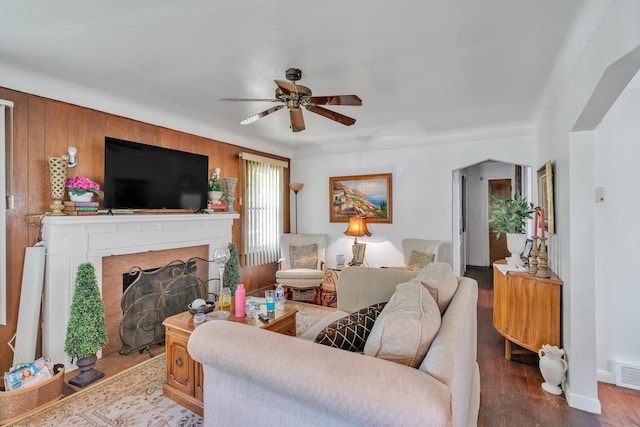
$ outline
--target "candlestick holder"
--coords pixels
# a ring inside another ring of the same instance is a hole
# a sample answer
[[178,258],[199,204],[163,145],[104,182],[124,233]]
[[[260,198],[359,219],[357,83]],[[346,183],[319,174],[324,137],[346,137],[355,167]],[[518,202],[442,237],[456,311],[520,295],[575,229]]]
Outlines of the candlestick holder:
[[531,275],[536,275],[538,268],[538,245],[537,240],[538,242],[538,236],[532,236],[532,248],[530,252],[529,269],[528,273]]
[[537,277],[541,277],[546,278],[550,277],[548,266],[548,255],[546,246],[546,242],[547,238],[540,238],[540,249],[538,257],[539,257],[539,265],[536,274]]

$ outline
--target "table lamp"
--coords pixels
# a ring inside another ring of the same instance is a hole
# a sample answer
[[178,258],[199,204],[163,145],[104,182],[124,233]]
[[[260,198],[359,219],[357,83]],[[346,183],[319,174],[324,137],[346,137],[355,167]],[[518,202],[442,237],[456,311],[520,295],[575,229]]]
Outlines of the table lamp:
[[348,236],[354,236],[354,243],[352,247],[353,257],[349,265],[360,265],[363,261],[364,255],[363,253],[361,259],[356,259],[356,251],[358,247],[357,237],[367,236],[371,236],[371,232],[367,228],[366,222],[366,218],[362,217],[351,217],[349,223],[348,229],[343,233]]

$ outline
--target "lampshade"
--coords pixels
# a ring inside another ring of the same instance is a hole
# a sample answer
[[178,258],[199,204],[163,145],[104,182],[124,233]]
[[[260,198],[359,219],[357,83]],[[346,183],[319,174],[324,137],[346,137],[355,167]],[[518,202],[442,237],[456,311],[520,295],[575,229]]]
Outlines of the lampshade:
[[365,236],[371,236],[371,232],[367,228],[366,219],[362,217],[351,217],[349,223],[348,229],[344,233],[345,235],[358,237]]
[[291,190],[292,190],[296,193],[302,189],[304,185],[303,183],[290,183],[289,185]]

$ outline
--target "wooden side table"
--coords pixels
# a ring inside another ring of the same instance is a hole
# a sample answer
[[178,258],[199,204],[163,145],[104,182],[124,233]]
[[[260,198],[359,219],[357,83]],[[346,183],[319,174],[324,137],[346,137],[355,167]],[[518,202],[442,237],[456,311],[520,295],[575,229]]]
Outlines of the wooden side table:
[[[563,282],[551,271],[551,278],[542,278],[523,272],[510,271],[506,273],[501,272],[494,264],[494,292],[493,323],[497,331],[505,337],[505,359],[510,360],[512,354],[519,353],[511,348],[513,343],[535,353],[545,344],[560,346],[561,310],[561,289]],[[502,259],[495,264],[507,264]]]
[[[187,348],[189,338],[191,334],[199,324],[194,324],[192,315],[187,311],[166,318],[163,323],[165,327],[166,369],[166,381],[163,387],[163,395],[203,417],[203,392],[204,382],[202,365],[191,358]],[[232,302],[231,315],[226,321],[233,321],[245,324],[249,327],[258,327],[278,333],[292,336],[296,336],[296,324],[295,319],[298,310],[286,304],[284,310],[276,312],[276,319],[266,324],[258,319],[242,318],[237,318],[233,315],[234,307]]]

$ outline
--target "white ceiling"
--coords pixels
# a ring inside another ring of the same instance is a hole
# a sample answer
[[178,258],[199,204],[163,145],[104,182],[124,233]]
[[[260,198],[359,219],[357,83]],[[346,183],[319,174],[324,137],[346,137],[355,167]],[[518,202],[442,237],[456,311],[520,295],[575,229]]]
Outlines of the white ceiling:
[[[407,0],[403,1],[327,0],[312,2],[284,0],[194,0],[185,2],[162,0],[123,1],[47,0],[5,0],[0,3],[0,85],[167,126],[246,146],[262,140],[290,153],[299,148],[353,142],[360,146],[387,140],[394,144],[420,143],[436,136],[466,133],[519,132],[534,129],[545,103],[555,96],[547,88],[560,86],[567,76],[553,71],[558,58],[589,0]],[[304,76],[299,83],[311,88],[314,95],[357,94],[363,101],[363,107],[329,107],[358,120],[350,128],[304,110],[306,131],[292,134],[286,109],[243,127],[236,122],[274,105],[260,102],[230,103],[217,101],[223,97],[272,98],[275,90],[274,79],[283,79],[287,67],[301,68]]]

